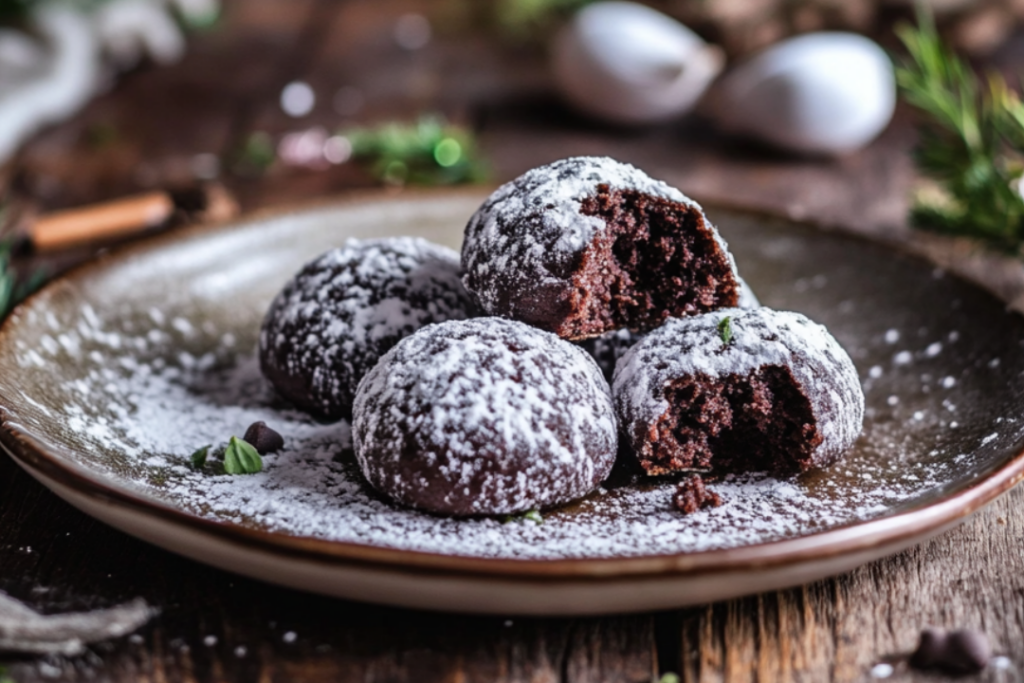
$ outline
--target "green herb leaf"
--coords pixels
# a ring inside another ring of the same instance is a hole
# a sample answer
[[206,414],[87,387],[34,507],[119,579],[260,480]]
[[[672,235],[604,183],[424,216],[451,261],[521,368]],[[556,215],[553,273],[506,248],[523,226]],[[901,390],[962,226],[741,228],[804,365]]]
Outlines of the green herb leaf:
[[247,176],[258,176],[264,173],[276,160],[276,151],[271,137],[266,131],[255,131],[249,135],[235,155],[235,160],[232,166],[235,173]]
[[193,469],[200,469],[205,465],[209,451],[212,445],[206,445],[193,452],[190,458]]
[[1024,240],[1024,197],[1021,192],[1021,179],[1024,174],[1024,105],[1000,75],[992,74],[983,82],[963,59],[959,58],[941,42],[930,14],[919,5],[918,26],[903,25],[896,31],[907,50],[908,58],[895,70],[902,98],[923,115],[918,127],[919,141],[915,153],[916,165],[933,184],[917,194],[910,215],[911,223],[918,228],[981,239],[1000,249],[1020,253]]
[[0,683],[15,683],[14,679],[9,675],[8,670],[6,666],[0,666]]
[[254,447],[246,442],[232,435],[224,454],[224,471],[228,474],[251,474],[260,472],[262,468],[262,460]]
[[679,675],[673,672],[666,672],[659,678],[659,683],[680,683],[681,679],[680,679]]
[[536,510],[531,510],[525,512],[507,516],[503,519],[503,523],[506,524],[513,522],[521,522],[525,520],[533,521],[538,524],[543,524],[543,518],[540,512]]
[[545,36],[563,20],[567,19],[574,12],[595,0],[499,0],[493,4],[494,21],[505,36],[516,42],[533,41]]
[[719,321],[717,328],[723,344],[729,344],[733,337],[733,330],[731,318],[729,315]]
[[469,129],[449,124],[437,116],[423,116],[414,124],[389,122],[370,127],[351,128],[340,132],[352,146],[352,159],[368,168],[377,179],[389,185],[419,184],[424,185],[444,185],[479,182],[486,179],[486,170],[477,148],[474,136]]

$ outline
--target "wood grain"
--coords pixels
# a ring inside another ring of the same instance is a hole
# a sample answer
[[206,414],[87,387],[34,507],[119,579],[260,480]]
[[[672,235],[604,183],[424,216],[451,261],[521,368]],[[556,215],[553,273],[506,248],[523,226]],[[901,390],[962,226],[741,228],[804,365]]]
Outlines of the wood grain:
[[[178,557],[98,524],[60,501],[0,456],[0,588],[46,612],[106,606],[141,595],[162,613],[135,637],[99,644],[80,658],[22,659],[0,656],[15,681],[281,682],[361,681],[460,682],[652,681],[669,670],[692,682],[869,681],[875,664],[891,662],[898,681],[939,681],[947,678],[910,672],[903,661],[924,626],[981,627],[1014,668],[986,672],[975,681],[1024,681],[1024,493],[1018,488],[950,533],[845,575],[803,587],[690,609],[653,614],[583,619],[480,618],[378,607],[305,594],[231,575]],[[185,61],[173,67],[134,72],[72,121],[42,133],[3,176],[22,201],[49,211],[191,179],[194,155],[213,153],[223,161],[223,179],[249,209],[365,187],[373,181],[349,164],[319,172],[275,166],[261,177],[230,174],[230,156],[254,129],[277,134],[305,127],[412,118],[420,111],[437,111],[476,127],[498,181],[551,159],[572,154],[608,154],[639,165],[699,198],[759,206],[902,240],[907,193],[915,177],[907,153],[914,140],[905,111],[877,143],[843,160],[790,158],[721,137],[700,119],[637,132],[597,126],[566,110],[551,93],[541,54],[499,47],[489,37],[438,26],[431,46],[413,55],[398,49],[390,37],[400,14],[419,11],[436,20],[466,7],[454,0],[229,0],[222,29],[196,38]],[[937,257],[968,264],[1006,297],[1020,296],[1020,263],[1004,261],[996,278],[987,259],[928,244]],[[313,84],[321,98],[310,116],[291,120],[276,105],[281,86],[299,77]],[[366,105],[344,117],[333,111],[331,97],[342,86],[359,89]],[[80,250],[49,263],[60,269],[91,254]],[[98,133],[111,128],[117,133],[105,143]]]

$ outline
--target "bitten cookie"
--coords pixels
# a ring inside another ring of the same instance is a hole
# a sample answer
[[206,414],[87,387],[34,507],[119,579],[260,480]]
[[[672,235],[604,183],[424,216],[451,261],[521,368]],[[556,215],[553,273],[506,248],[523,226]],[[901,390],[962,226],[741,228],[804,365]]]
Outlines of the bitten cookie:
[[517,322],[496,318],[480,318],[429,325],[398,343],[361,382],[355,401],[353,431],[356,457],[364,475],[373,487],[399,503],[436,513],[452,515],[507,514],[558,505],[585,495],[606,478],[615,460],[617,445],[616,424],[609,389],[592,359],[581,350],[553,335]]
[[766,471],[779,474],[797,473],[836,462],[854,443],[863,427],[864,399],[857,372],[848,355],[825,328],[796,313],[760,308],[752,310],[728,309],[690,318],[670,320],[631,348],[619,363],[614,376],[613,391],[622,434],[648,474],[663,474],[686,469],[711,467],[714,471]]
[[470,317],[474,310],[473,301],[462,285],[457,253],[419,238],[400,237],[361,241],[354,239],[307,264],[282,290],[270,307],[261,327],[259,351],[262,372],[278,392],[298,407],[324,419],[348,418],[358,383],[385,352],[403,338],[427,324]]
[[465,283],[486,314],[519,320],[569,339],[583,339],[624,328],[642,332],[654,328],[667,319],[738,305],[739,283],[734,263],[725,243],[697,204],[676,190],[629,165],[601,157],[573,157],[534,169],[497,189],[468,222],[462,253]]

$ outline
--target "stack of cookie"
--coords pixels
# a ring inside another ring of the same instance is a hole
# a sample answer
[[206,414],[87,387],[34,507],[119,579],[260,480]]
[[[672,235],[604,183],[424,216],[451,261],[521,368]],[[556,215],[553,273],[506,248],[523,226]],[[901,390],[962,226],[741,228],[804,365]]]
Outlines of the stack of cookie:
[[403,238],[351,242],[307,265],[274,301],[262,328],[259,353],[264,374],[285,398],[323,419],[351,418],[357,459],[370,484],[397,503],[447,515],[508,514],[563,504],[587,494],[607,478],[618,454],[653,476],[703,469],[718,472],[763,471],[785,476],[830,464],[842,456],[860,434],[864,399],[852,361],[827,331],[799,314],[762,308],[741,278],[725,243],[694,201],[633,167],[607,158],[575,157],[534,169],[495,191],[468,222],[461,255],[419,239]]

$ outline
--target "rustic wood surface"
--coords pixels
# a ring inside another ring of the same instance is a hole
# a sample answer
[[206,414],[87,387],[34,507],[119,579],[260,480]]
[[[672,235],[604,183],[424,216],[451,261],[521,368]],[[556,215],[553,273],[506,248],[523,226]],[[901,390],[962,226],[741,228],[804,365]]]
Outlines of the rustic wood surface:
[[[955,530],[893,557],[808,586],[695,608],[655,614],[573,619],[482,618],[386,608],[308,595],[228,574],[172,555],[106,527],[69,507],[0,455],[0,589],[46,612],[103,607],[141,595],[162,613],[135,636],[96,645],[79,658],[0,656],[13,681],[269,681],[293,683],[308,681],[651,681],[674,671],[685,681],[871,681],[876,664],[892,663],[892,681],[937,681],[944,677],[910,672],[903,660],[925,625],[984,629],[1009,668],[988,670],[975,681],[1024,681],[1024,490],[1014,490]],[[720,137],[700,119],[638,132],[599,127],[564,110],[553,96],[537,54],[473,30],[474,2],[453,0],[234,0],[217,30],[194,38],[189,56],[177,66],[134,71],[74,120],[40,134],[4,172],[5,187],[19,204],[39,210],[61,208],[191,179],[197,153],[228,159],[254,129],[277,134],[314,125],[333,127],[343,122],[330,100],[341,86],[359,89],[366,103],[343,120],[370,122],[434,111],[477,129],[497,181],[567,154],[603,153],[636,163],[701,200],[728,200],[904,240],[908,233],[903,221],[913,173],[907,153],[913,139],[904,114],[879,141],[856,155],[837,161],[788,158]],[[369,187],[373,179],[348,164],[316,172],[275,167],[259,178],[221,176],[247,209]],[[392,40],[396,18],[407,12],[423,12],[435,22],[434,40],[423,50],[405,53]],[[309,81],[321,96],[312,115],[290,120],[276,103],[282,86],[295,79]],[[992,287],[1010,299],[1021,296],[1019,263],[1003,261]],[[965,271],[992,276],[986,260],[967,257]],[[924,244],[933,255],[955,261],[964,251]],[[81,250],[49,262],[59,269],[90,254]]]

